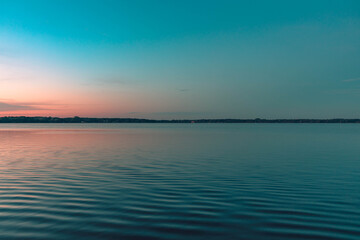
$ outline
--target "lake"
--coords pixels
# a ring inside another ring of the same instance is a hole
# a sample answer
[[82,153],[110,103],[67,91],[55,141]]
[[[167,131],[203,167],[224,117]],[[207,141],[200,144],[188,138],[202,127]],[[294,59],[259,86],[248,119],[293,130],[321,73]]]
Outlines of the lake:
[[360,233],[360,124],[0,124],[0,239],[220,239],[359,239]]

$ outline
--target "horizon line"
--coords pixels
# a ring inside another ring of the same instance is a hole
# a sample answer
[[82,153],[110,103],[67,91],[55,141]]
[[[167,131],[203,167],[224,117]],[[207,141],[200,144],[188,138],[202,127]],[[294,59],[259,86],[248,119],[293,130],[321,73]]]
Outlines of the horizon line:
[[187,119],[158,119],[140,118],[118,117],[81,117],[77,116],[71,117],[63,117],[41,116],[0,116],[0,123],[360,123],[360,118],[209,118]]

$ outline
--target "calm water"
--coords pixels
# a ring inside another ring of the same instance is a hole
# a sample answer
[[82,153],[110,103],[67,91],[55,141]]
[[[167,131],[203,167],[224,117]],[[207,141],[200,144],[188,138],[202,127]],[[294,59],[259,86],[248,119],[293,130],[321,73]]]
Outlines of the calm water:
[[50,125],[0,124],[0,238],[7,239],[208,239],[360,239],[360,125],[350,124],[184,124],[108,124]]

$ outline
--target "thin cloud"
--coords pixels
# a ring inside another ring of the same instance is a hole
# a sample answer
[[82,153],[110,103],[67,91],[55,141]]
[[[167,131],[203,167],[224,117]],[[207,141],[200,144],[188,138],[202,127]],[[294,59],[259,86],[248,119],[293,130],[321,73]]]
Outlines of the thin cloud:
[[342,81],[344,82],[351,82],[360,81],[360,77],[358,78],[346,79]]
[[62,104],[49,103],[39,102],[16,102],[9,99],[0,99],[0,112],[17,111],[24,111],[22,110],[30,111],[49,110],[55,110],[57,109],[49,108],[49,106],[65,106]]
[[29,105],[15,104],[8,103],[4,102],[0,102],[0,112],[16,111],[27,110],[43,110],[43,109]]

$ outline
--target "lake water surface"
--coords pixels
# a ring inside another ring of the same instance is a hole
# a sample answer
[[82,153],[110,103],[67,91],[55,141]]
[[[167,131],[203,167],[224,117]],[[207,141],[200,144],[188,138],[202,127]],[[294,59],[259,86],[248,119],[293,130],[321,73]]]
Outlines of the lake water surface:
[[148,124],[0,124],[0,239],[215,239],[360,239],[360,124]]

